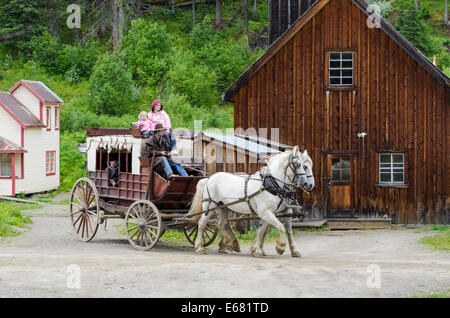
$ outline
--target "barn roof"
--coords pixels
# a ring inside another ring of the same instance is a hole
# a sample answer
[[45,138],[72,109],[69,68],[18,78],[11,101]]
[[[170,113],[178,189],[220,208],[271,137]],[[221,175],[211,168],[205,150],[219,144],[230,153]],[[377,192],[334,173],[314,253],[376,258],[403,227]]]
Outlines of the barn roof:
[[60,98],[50,89],[42,82],[38,81],[21,80],[14,85],[14,87],[10,91],[12,94],[19,86],[23,85],[30,91],[43,103],[53,103],[60,104],[65,102]]
[[37,127],[45,127],[44,123],[37,118],[33,113],[18,100],[17,100],[15,96],[7,92],[0,92],[0,104],[15,120],[19,122],[20,125],[26,128]]
[[[294,24],[275,41],[270,46],[263,55],[262,55],[246,70],[238,78],[222,95],[222,101],[225,102],[231,100],[238,90],[246,84],[272,57],[307,23],[327,4],[333,0],[319,0],[312,5],[304,14],[300,16]],[[404,37],[388,22],[384,18],[380,16],[380,25],[382,30],[394,41],[401,47],[436,79],[445,86],[450,87],[450,78],[438,68],[422,53],[411,43]],[[369,17],[373,13],[368,8],[368,4],[363,0],[350,0]]]
[[0,137],[0,153],[23,153],[28,151],[12,142],[5,138],[1,136]]
[[228,134],[214,133],[204,131],[200,133],[207,137],[218,141],[224,143],[229,144],[258,155],[263,154],[273,154],[280,153],[280,150],[268,147],[264,145],[245,139],[246,138],[235,136],[237,135]]

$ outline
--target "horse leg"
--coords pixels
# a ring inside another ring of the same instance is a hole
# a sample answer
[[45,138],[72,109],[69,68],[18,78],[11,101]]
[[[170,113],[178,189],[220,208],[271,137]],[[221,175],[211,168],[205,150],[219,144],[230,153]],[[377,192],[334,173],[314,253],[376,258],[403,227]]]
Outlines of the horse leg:
[[261,220],[260,225],[257,232],[256,238],[253,244],[250,249],[252,256],[257,257],[262,256],[266,256],[266,255],[263,249],[264,241],[270,227],[271,226],[267,223]]
[[285,228],[287,232],[289,246],[291,251],[291,256],[294,257],[301,257],[301,255],[296,246],[293,238],[292,225],[292,221],[290,217],[286,217],[288,218],[283,218],[282,220],[284,224]]
[[[203,234],[204,230],[213,211],[209,211],[208,215],[204,214],[202,214],[202,215],[198,222],[198,230],[197,237],[195,241],[195,253],[200,254],[206,254],[206,251],[204,247],[203,240]],[[207,210],[207,206],[206,208],[204,204],[202,209]]]
[[238,240],[235,235],[230,225],[227,218],[227,221],[225,225],[226,232],[228,233],[229,239],[228,249],[229,249],[236,252],[240,252],[240,246]]
[[285,229],[283,225],[275,216],[270,210],[265,210],[259,214],[260,218],[266,222],[270,225],[273,225],[279,232],[280,237],[276,242],[276,249],[277,253],[281,255],[284,253],[286,245],[287,245],[287,241],[285,233]]
[[226,212],[222,210],[218,214],[217,228],[219,229],[220,234],[219,249],[219,253],[227,253],[227,249],[229,244],[229,240],[227,231],[226,226],[228,220],[227,219],[227,212]]

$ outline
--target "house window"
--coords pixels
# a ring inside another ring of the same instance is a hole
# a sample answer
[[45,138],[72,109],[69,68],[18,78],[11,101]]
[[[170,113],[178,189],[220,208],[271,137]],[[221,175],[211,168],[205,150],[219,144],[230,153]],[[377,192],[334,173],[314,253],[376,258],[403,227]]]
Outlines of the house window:
[[54,175],[56,172],[56,151],[50,151],[46,152],[46,175]]
[[329,86],[350,86],[354,84],[353,75],[353,70],[354,62],[353,64],[354,52],[329,52],[329,63],[328,67],[329,75]]
[[12,170],[11,165],[11,155],[9,154],[0,154],[0,177],[11,177]]
[[46,109],[46,122],[47,130],[51,130],[51,109],[52,108],[48,107]]
[[404,175],[405,175],[404,166],[404,153],[384,153],[379,155],[379,183],[384,184],[398,183],[403,184],[405,180]]
[[55,116],[55,129],[58,130],[59,128],[59,111],[58,107],[55,107],[54,118]]

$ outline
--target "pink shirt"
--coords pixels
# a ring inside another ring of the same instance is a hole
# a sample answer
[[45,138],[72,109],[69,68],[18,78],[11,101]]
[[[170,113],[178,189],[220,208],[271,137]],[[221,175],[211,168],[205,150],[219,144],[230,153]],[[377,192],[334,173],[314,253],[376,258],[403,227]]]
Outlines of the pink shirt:
[[149,132],[153,130],[154,126],[152,126],[152,122],[148,119],[146,120],[140,120],[137,122],[133,122],[132,125],[136,127],[140,127],[142,133],[143,132]]
[[162,124],[165,129],[171,129],[171,124],[170,119],[166,112],[163,110],[161,110],[157,112],[149,112],[148,115],[149,119],[147,120],[151,121],[151,130],[154,130],[156,124],[158,123]]

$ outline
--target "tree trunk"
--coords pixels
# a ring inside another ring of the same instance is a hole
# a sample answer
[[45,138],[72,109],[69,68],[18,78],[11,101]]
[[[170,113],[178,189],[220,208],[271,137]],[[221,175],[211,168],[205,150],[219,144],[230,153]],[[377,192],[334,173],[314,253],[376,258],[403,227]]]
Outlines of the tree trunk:
[[122,0],[113,0],[111,1],[112,5],[112,32],[113,46],[114,50],[118,49],[120,45],[120,41],[122,33],[123,19],[123,9]]
[[172,15],[176,14],[175,13],[175,7],[174,0],[171,1],[172,7]]
[[195,0],[193,0],[192,3],[192,19],[194,25],[196,21],[195,20]]
[[253,15],[256,16],[257,14],[257,0],[254,0],[253,11]]
[[416,11],[417,10],[421,9],[420,8],[419,0],[414,0],[415,4]]
[[244,0],[244,16],[246,32],[246,39],[247,45],[250,49],[249,40],[249,27],[248,10],[248,0]]
[[57,0],[49,0],[47,2],[48,22],[49,28],[53,36],[53,37],[57,37],[59,33],[58,16]]
[[216,0],[216,16],[215,25],[216,27],[220,27],[222,26],[221,11],[221,1],[223,0]]
[[449,24],[448,17],[448,0],[445,0],[445,9],[444,16],[444,20],[447,26]]

